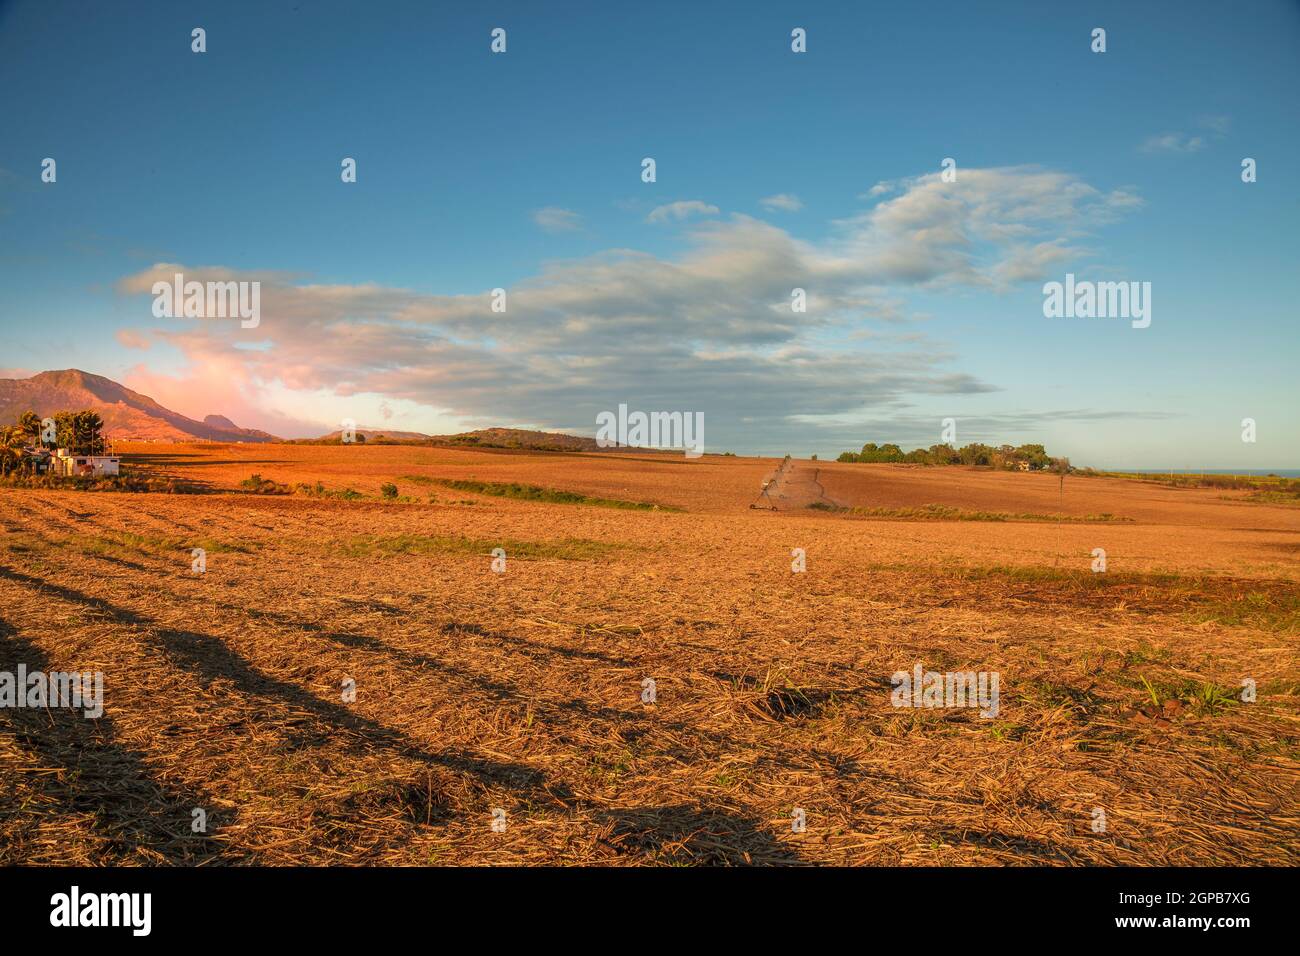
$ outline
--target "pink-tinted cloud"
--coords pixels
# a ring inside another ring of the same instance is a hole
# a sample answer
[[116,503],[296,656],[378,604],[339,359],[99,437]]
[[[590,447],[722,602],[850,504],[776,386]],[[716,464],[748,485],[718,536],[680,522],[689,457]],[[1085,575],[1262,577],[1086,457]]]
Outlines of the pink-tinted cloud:
[[132,329],[118,329],[115,334],[116,340],[122,345],[127,348],[141,350],[146,350],[151,347],[152,341],[147,335]]
[[206,354],[192,350],[188,356],[191,364],[177,376],[155,372],[141,364],[128,370],[123,385],[148,396],[167,408],[199,421],[209,414],[223,415],[242,427],[258,428],[282,437],[314,437],[329,429],[320,423],[287,416],[270,407],[237,355]]

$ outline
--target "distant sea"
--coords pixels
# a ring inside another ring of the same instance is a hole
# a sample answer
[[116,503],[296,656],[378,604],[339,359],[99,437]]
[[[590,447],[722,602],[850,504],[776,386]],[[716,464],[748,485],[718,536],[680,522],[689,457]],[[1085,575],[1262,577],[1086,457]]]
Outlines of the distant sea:
[[1212,469],[1178,468],[1106,468],[1101,470],[1142,474],[1152,474],[1225,475],[1262,476],[1273,474],[1280,477],[1295,478],[1300,478],[1300,469]]

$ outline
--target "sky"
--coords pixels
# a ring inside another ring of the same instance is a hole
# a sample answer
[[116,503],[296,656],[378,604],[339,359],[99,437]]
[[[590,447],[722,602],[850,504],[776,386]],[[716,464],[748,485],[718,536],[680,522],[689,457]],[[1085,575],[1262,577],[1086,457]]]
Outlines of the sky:
[[[1300,5],[1293,1],[1102,3],[476,3],[247,2],[98,4],[0,1],[0,378],[71,366],[113,378],[193,418],[215,413],[287,437],[319,436],[342,423],[439,434],[501,424],[595,435],[597,414],[619,408],[703,413],[706,451],[830,457],[869,441],[928,447],[953,418],[957,442],[1033,443],[1092,467],[1278,469],[1300,468],[1299,273]],[[188,280],[260,282],[261,314],[256,329],[224,317],[156,317],[152,282],[180,273]],[[1075,280],[1150,283],[1150,320],[1044,316],[1044,285]],[[1242,182],[1242,159],[1255,159],[1256,182]],[[493,29],[505,29],[505,53],[491,51]],[[206,53],[192,51],[194,28],[206,31]],[[791,50],[794,29],[806,31],[806,53]],[[343,159],[356,160],[356,182],[343,182]],[[492,311],[492,289],[505,289],[505,312]],[[1106,52],[1093,52],[1094,28],[1105,29]],[[805,290],[806,312],[792,309],[792,290]],[[42,181],[44,159],[55,159],[55,182]],[[1255,420],[1255,442],[1241,440],[1245,418]]]

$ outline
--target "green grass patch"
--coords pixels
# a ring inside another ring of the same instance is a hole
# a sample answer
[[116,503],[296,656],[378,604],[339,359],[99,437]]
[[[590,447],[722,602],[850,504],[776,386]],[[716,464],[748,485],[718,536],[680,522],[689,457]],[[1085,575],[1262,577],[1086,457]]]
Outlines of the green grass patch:
[[[425,482],[455,490],[496,497],[561,504],[570,504],[644,511],[680,511],[680,509],[654,503],[595,497],[572,492],[544,488],[539,486],[516,483],[487,482],[478,480],[429,478]],[[418,476],[405,476],[399,480],[414,481]]]
[[318,498],[348,500],[361,500],[368,496],[351,488],[339,489],[327,489],[322,482],[318,481],[314,485],[300,482],[294,486],[292,493],[312,498]]
[[1086,468],[1077,470],[1072,473],[1082,477],[1104,477],[1134,480],[1182,488],[1212,488],[1242,490],[1255,490],[1277,492],[1293,496],[1300,494],[1300,479],[1282,477],[1277,475],[1235,475],[1160,473],[1141,473],[1097,470]]
[[1216,716],[1229,707],[1239,702],[1240,689],[1236,690],[1207,681],[1184,678],[1172,680],[1152,679],[1140,674],[1136,679],[1120,679],[1121,683],[1142,691],[1142,704],[1161,709],[1168,701],[1179,701],[1192,713],[1199,716]]
[[1257,491],[1240,498],[1231,498],[1228,500],[1241,500],[1252,503],[1300,507],[1300,488],[1287,491],[1275,491],[1265,490]]
[[360,535],[325,543],[330,552],[356,558],[402,555],[432,555],[455,554],[490,556],[494,548],[505,549],[507,559],[533,560],[548,559],[587,561],[604,558],[619,550],[621,546],[588,539],[569,538],[546,541],[523,541],[515,539],[476,539],[459,536],[401,534],[397,535]]
[[1193,618],[1199,622],[1209,621],[1224,626],[1248,627],[1271,633],[1293,635],[1300,634],[1300,593],[1293,591],[1249,591],[1243,594],[1213,599],[1208,605],[1194,612]]
[[1107,513],[1078,516],[1071,515],[969,510],[937,504],[928,504],[916,507],[890,508],[883,507],[865,508],[859,507],[847,509],[850,514],[863,517],[902,520],[925,520],[1003,522],[1094,523],[1108,523],[1132,521],[1133,519]]
[[201,548],[209,554],[224,553],[251,553],[257,546],[253,544],[229,542],[211,538],[190,538],[97,530],[94,537],[73,535],[52,539],[51,543],[61,547],[69,547],[84,554],[102,556],[124,556],[141,555],[157,557],[172,557],[179,553],[188,554],[195,548]]
[[[880,562],[869,566],[875,571],[930,574],[936,581],[967,582],[1005,582],[1062,590],[1063,600],[1081,599],[1089,595],[1108,596],[1143,610],[1176,614],[1192,624],[1211,623],[1226,627],[1245,627],[1277,635],[1300,636],[1300,587],[1288,581],[1264,579],[1236,579],[1217,576],[1166,572],[1122,572],[1091,573],[1086,558],[1080,557],[1078,567],[1014,566],[1001,565],[973,566],[946,563],[935,566]],[[1139,657],[1128,663],[1139,663],[1146,658]]]

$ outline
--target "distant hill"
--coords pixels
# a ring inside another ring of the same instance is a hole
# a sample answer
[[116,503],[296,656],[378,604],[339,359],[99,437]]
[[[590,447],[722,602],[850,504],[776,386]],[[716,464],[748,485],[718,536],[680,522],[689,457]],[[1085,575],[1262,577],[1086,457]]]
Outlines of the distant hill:
[[[438,436],[414,432],[368,427],[357,427],[356,434],[365,436],[366,442],[384,441],[429,443],[439,445],[559,451],[596,451],[601,450],[594,439],[565,434],[498,427],[488,428],[452,435]],[[342,432],[337,430],[313,440],[301,440],[301,443],[331,443],[340,441]]]
[[566,434],[497,427],[493,427],[449,436],[435,436],[434,441],[440,444],[466,445],[483,447],[520,448],[538,450],[577,451],[588,452],[602,450],[594,438],[581,437]]
[[11,424],[25,411],[32,410],[43,417],[61,411],[95,410],[105,422],[104,436],[111,439],[174,442],[201,440],[232,442],[272,442],[280,440],[265,431],[240,427],[222,415],[209,415],[200,422],[163,407],[155,401],[105,377],[74,369],[57,371],[46,371],[25,379],[0,379],[0,424]]
[[[414,441],[427,442],[432,440],[433,436],[417,432],[367,427],[358,427],[355,431],[356,435],[365,437],[367,443],[376,439],[386,439],[396,441]],[[322,442],[329,443],[340,441],[342,434],[341,430],[335,430],[317,439],[297,440],[301,443],[315,443]]]

